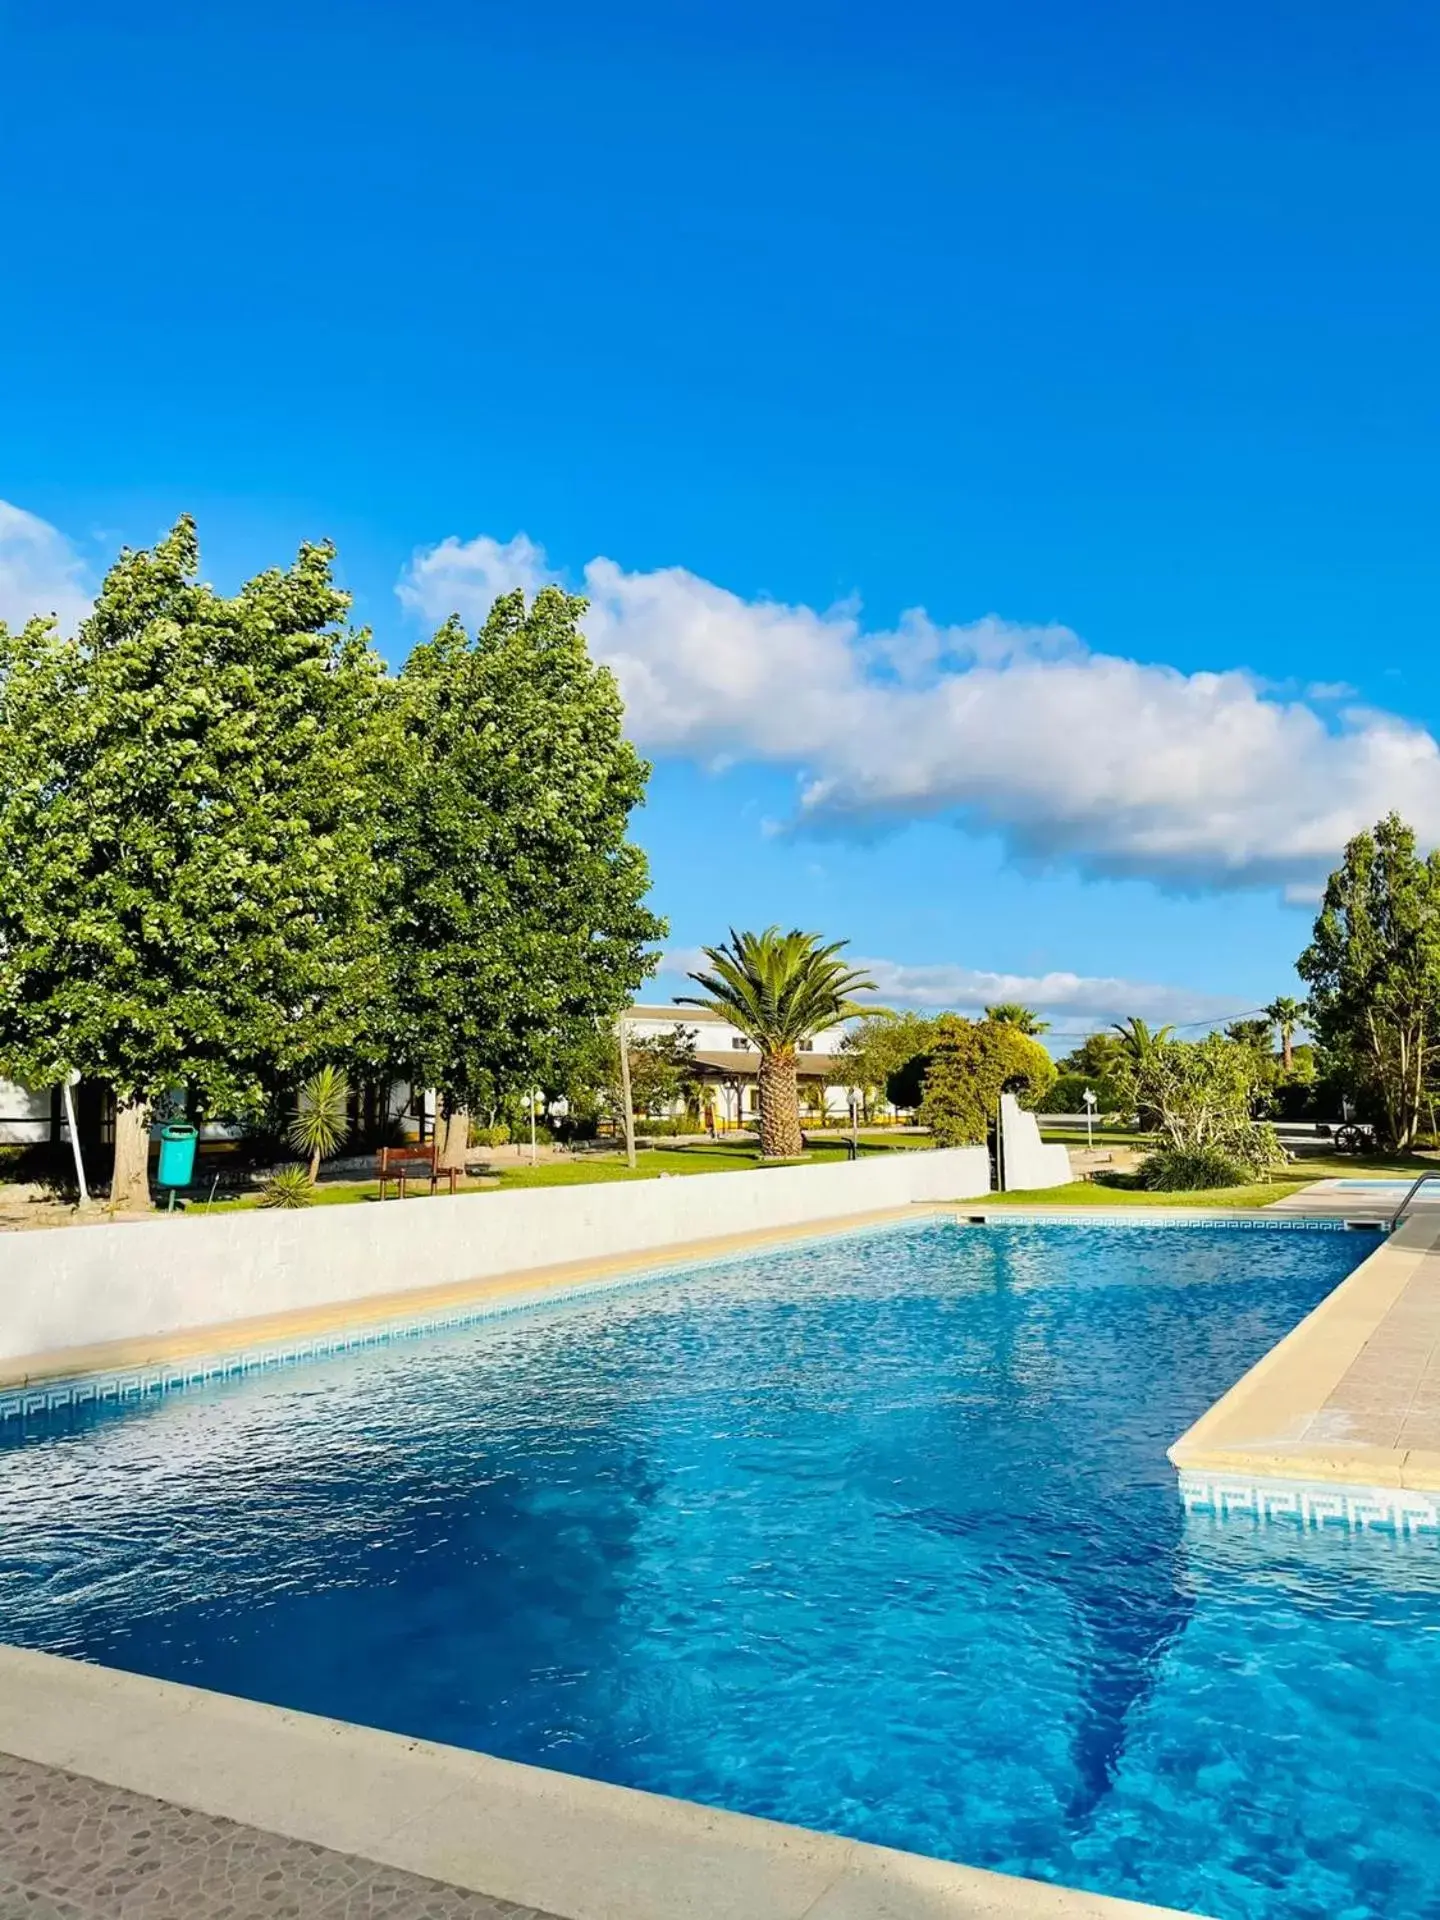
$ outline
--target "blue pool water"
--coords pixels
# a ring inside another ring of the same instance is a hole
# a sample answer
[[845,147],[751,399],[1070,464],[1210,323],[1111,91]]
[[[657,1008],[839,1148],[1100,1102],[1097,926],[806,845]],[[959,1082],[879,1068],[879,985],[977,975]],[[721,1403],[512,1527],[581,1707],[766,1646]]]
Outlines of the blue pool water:
[[1166,1445],[1375,1244],[1347,1232],[936,1224],[780,1251],[452,1333],[115,1407],[47,1415],[0,1439],[0,1637],[868,1839],[1239,1920],[1415,1920],[1440,1913],[1440,1548],[1428,1542],[1184,1520]]

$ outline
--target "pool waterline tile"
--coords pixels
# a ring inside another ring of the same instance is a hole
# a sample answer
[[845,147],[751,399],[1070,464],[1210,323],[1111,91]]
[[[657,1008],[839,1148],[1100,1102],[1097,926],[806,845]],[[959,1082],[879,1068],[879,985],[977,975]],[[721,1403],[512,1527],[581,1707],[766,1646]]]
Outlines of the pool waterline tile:
[[1169,1451],[1180,1474],[1182,1496],[1190,1512],[1298,1516],[1308,1524],[1345,1523],[1428,1534],[1440,1530],[1440,1220],[1433,1210],[1412,1217],[1207,1411]]
[[679,1251],[674,1258],[611,1258],[557,1280],[523,1271],[442,1290],[454,1303],[406,1312],[398,1310],[404,1295],[373,1298],[297,1315],[310,1326],[323,1319],[323,1329],[237,1343],[234,1328],[201,1329],[152,1342],[158,1350],[172,1344],[185,1350],[175,1356],[124,1367],[87,1366],[72,1373],[46,1373],[44,1355],[36,1358],[33,1377],[0,1387],[0,1424],[101,1403],[115,1403],[201,1386],[220,1380],[463,1328],[602,1293],[631,1290],[718,1267],[761,1246],[827,1245],[859,1236],[913,1231],[943,1218],[972,1231],[978,1223],[988,1231],[1032,1225],[1063,1226],[1079,1231],[1121,1225],[1157,1230],[1348,1231],[1345,1220],[1175,1209],[1099,1210],[1101,1218],[1056,1210],[1007,1208],[983,1217],[978,1202],[923,1202],[896,1213],[740,1236],[712,1250]]

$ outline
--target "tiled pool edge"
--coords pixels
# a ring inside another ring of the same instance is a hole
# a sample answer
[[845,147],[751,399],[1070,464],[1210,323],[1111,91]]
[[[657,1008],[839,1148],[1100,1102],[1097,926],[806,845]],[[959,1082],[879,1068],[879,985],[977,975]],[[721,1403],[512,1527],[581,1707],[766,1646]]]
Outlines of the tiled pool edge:
[[579,1920],[939,1920],[1177,1920],[1174,1911],[974,1869],[106,1668],[0,1645],[0,1751],[180,1806]]
[[[144,1342],[116,1342],[100,1348],[31,1356],[20,1378],[0,1379],[0,1422],[109,1401],[128,1400],[476,1324],[585,1296],[625,1291],[702,1270],[759,1249],[805,1246],[909,1229],[937,1218],[952,1218],[955,1203],[916,1202],[903,1209],[743,1233],[670,1248],[647,1250],[551,1269],[531,1269],[423,1292],[374,1296],[252,1322],[228,1323]],[[146,1357],[107,1366],[104,1358],[141,1347]]]
[[1378,1486],[1333,1479],[1264,1478],[1245,1472],[1181,1471],[1177,1474],[1181,1500],[1188,1515],[1228,1523],[1247,1520],[1256,1525],[1291,1524],[1306,1528],[1340,1527],[1405,1535],[1440,1534],[1440,1497],[1423,1491]]
[[1020,1207],[986,1209],[972,1202],[926,1201],[872,1215],[753,1231],[678,1247],[648,1250],[552,1269],[531,1269],[426,1291],[374,1296],[252,1322],[234,1322],[140,1342],[115,1342],[101,1348],[32,1356],[9,1379],[0,1374],[0,1428],[12,1421],[100,1403],[125,1401],[469,1326],[591,1294],[624,1291],[704,1269],[761,1248],[821,1244],[865,1234],[899,1231],[939,1217],[965,1225],[1142,1225],[1149,1228],[1246,1228],[1270,1231],[1346,1231],[1344,1219],[1179,1208],[1066,1210]]
[[1333,1292],[1229,1389],[1168,1451],[1187,1513],[1217,1519],[1377,1530],[1405,1534],[1440,1534],[1440,1454],[1413,1447],[1383,1447],[1349,1439],[1333,1415],[1328,1430],[1321,1416],[1346,1376],[1427,1261],[1440,1258],[1440,1216],[1417,1214],[1368,1256]]

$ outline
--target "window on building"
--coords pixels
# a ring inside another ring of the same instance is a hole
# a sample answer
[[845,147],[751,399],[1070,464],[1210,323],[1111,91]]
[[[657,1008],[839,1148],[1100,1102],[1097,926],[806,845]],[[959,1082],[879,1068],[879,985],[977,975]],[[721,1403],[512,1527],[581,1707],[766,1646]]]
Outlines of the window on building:
[[732,1050],[749,1050],[749,1042],[742,1036],[732,1038],[731,1045]]
[[813,1052],[815,1048],[813,1040],[804,1040],[799,1043],[799,1051],[803,1053]]

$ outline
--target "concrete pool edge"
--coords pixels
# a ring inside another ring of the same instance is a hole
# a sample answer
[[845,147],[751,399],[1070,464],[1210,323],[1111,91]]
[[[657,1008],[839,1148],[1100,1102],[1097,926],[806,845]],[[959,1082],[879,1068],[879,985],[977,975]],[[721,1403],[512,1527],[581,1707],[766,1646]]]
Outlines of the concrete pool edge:
[[1390,1528],[1406,1533],[1440,1531],[1440,1410],[1433,1414],[1427,1385],[1422,1419],[1416,1416],[1420,1383],[1428,1381],[1430,1357],[1440,1351],[1440,1215],[1428,1210],[1410,1217],[1210,1408],[1169,1450],[1185,1504],[1192,1512]]
[[125,1672],[0,1645],[0,1752],[219,1818],[575,1920],[988,1920],[1178,1920],[1174,1911],[958,1865]]

